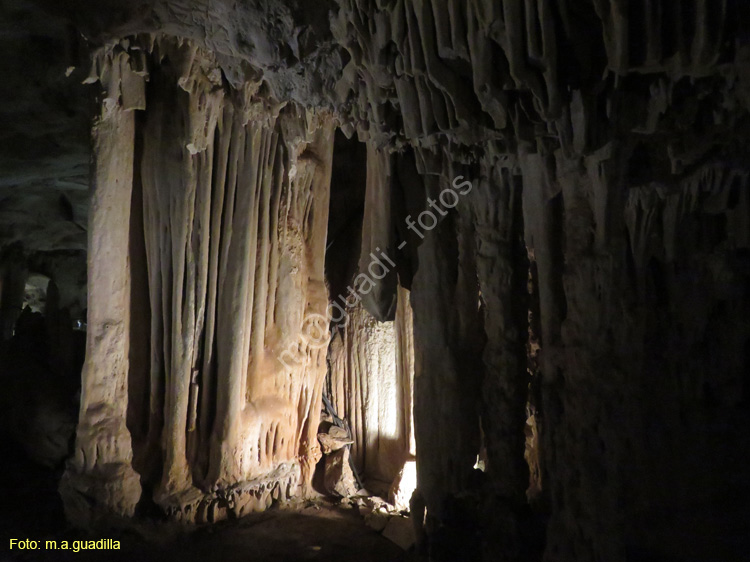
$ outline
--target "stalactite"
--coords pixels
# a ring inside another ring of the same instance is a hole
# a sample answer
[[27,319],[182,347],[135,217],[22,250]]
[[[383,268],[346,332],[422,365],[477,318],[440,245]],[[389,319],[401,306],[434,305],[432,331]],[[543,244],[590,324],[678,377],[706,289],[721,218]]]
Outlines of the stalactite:
[[[143,188],[143,211],[153,322],[162,329],[152,329],[151,338],[153,386],[163,391],[163,404],[157,403],[152,406],[163,410],[163,426],[154,426],[152,436],[162,434],[161,448],[164,453],[164,464],[159,496],[166,498],[186,492],[193,485],[188,459],[187,435],[192,378],[197,367],[198,339],[202,332],[205,308],[208,249],[202,238],[210,231],[206,215],[209,209],[211,182],[214,131],[222,108],[223,92],[216,82],[193,71],[190,66],[196,55],[194,49],[185,46],[161,54],[169,61],[152,74],[143,134],[143,156],[139,166]],[[180,67],[187,67],[187,77],[192,78],[193,91],[184,91],[178,85]]]
[[[476,254],[468,213],[451,213],[426,235],[418,249],[419,268],[414,278],[411,295],[414,319],[415,379],[414,419],[416,432],[418,495],[427,507],[427,532],[437,533],[443,519],[459,517],[452,499],[463,490],[472,473],[480,445],[478,409],[483,368],[479,359],[483,342],[481,335],[482,320],[479,316]],[[438,154],[426,152],[418,159],[423,167],[425,208],[428,198],[437,200],[443,190],[452,188],[453,164]],[[446,556],[457,556],[455,548],[462,539],[456,538],[456,542],[451,542]],[[469,203],[465,200],[458,203],[463,209]]]
[[361,289],[363,303],[366,309],[379,321],[393,320],[396,311],[397,271],[388,264],[383,271],[376,269],[372,272],[374,259],[382,261],[382,254],[395,257],[397,250],[394,229],[388,227],[394,217],[393,206],[391,199],[392,158],[387,150],[379,149],[372,143],[367,144],[367,179],[362,241],[362,246],[360,255],[359,274],[365,276],[367,285]]
[[487,547],[487,557],[500,547],[508,553],[521,550],[519,530],[515,528],[514,521],[525,504],[528,485],[528,467],[523,457],[525,447],[526,405],[530,380],[527,373],[528,303],[524,297],[528,276],[527,253],[523,239],[522,188],[521,177],[511,175],[510,170],[497,165],[497,161],[490,157],[483,162],[476,191],[473,195],[474,221],[479,298],[486,340],[483,353],[484,377],[482,384],[481,421],[487,458],[485,470],[488,477],[488,491],[492,496],[485,506],[488,520],[494,521],[495,530],[490,534],[496,542]]
[[[413,309],[413,341],[409,343],[396,305],[396,394],[407,409],[404,349],[414,346],[414,421],[418,485],[412,504],[418,527],[425,521],[430,555],[437,560],[541,558],[570,561],[686,558],[662,513],[694,512],[683,497],[716,509],[706,490],[731,496],[730,471],[718,461],[746,451],[747,368],[747,175],[744,168],[749,95],[743,7],[737,2],[626,0],[567,1],[337,0],[339,9],[320,30],[326,44],[311,57],[284,57],[282,52],[302,50],[293,13],[280,1],[235,7],[244,18],[216,27],[215,22],[232,11],[224,1],[197,12],[183,2],[158,3],[151,15],[185,37],[203,37],[215,57],[189,41],[135,38],[98,63],[95,74],[122,85],[122,94],[104,99],[105,114],[146,108],[134,131],[144,150],[135,165],[143,180],[151,310],[150,372],[141,374],[150,393],[146,449],[158,469],[143,475],[149,484],[165,468],[158,499],[170,512],[190,520],[212,520],[264,506],[308,480],[319,454],[315,438],[327,343],[327,327],[305,324],[312,314],[324,316],[327,297],[322,273],[332,121],[325,111],[300,108],[299,101],[334,110],[345,131],[368,143],[368,187],[360,266],[375,247],[391,253]],[[333,391],[367,453],[369,381],[356,376],[372,364],[366,337],[382,332],[357,308],[352,328],[339,332],[332,345]],[[537,375],[543,491],[536,520],[524,502],[527,476],[523,460],[527,374],[523,354],[529,335],[526,250],[535,257],[534,333],[540,340]],[[413,223],[461,174],[474,189],[418,236]],[[396,284],[393,276],[375,288],[367,308],[379,319],[392,317]],[[484,475],[472,467],[481,448],[488,453]],[[101,375],[87,367],[83,387],[92,387]],[[250,35],[259,44],[251,51],[237,45]],[[79,437],[85,443],[87,410],[83,411]],[[103,327],[94,305],[94,334]],[[111,416],[117,430],[123,425],[117,411]],[[151,73],[148,86],[136,78]]]
[[416,456],[416,450],[413,418],[414,396],[414,351],[413,328],[413,315],[410,300],[410,292],[402,287],[398,288],[398,300],[395,323],[395,332],[397,351],[397,363],[398,381],[401,391],[401,406],[398,411],[400,417],[401,433],[404,437],[404,445],[409,456]]
[[527,282],[526,251],[523,241],[523,225],[520,178],[511,176],[507,168],[498,167],[487,162],[474,197],[478,272],[481,304],[487,341],[484,353],[484,364],[487,369],[484,387],[484,407],[482,423],[487,442],[490,475],[497,476],[498,493],[509,498],[523,497],[528,479],[525,466],[521,459],[523,427],[525,423],[525,401],[529,381],[526,370],[526,351],[528,306],[522,297]]

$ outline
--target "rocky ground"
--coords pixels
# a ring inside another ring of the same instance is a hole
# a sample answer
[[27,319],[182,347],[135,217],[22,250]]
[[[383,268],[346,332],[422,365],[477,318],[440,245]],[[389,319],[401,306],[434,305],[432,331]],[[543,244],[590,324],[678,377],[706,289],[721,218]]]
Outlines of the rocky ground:
[[[324,560],[331,562],[399,562],[407,559],[403,550],[368,526],[356,507],[346,507],[325,503],[301,505],[295,510],[273,509],[265,513],[208,527],[182,528],[152,521],[133,532],[104,533],[93,536],[80,534],[65,524],[62,505],[56,489],[60,470],[42,469],[25,458],[14,444],[4,441],[0,446],[0,497],[3,508],[0,512],[0,561],[133,561],[217,561],[288,562]],[[67,551],[9,551],[10,538],[63,541],[111,539],[120,541],[121,550]]]

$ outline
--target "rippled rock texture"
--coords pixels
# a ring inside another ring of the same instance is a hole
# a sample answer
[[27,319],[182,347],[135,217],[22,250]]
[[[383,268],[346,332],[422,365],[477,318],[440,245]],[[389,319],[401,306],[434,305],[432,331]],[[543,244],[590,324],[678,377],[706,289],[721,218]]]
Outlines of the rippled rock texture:
[[[70,517],[80,522],[133,515],[141,501],[188,520],[212,520],[267,506],[269,499],[310,494],[323,387],[352,426],[354,463],[377,480],[391,481],[414,452],[418,485],[410,505],[421,551],[434,560],[740,560],[745,555],[750,473],[742,460],[750,454],[750,234],[749,155],[750,55],[748,6],[738,0],[339,0],[327,2],[156,0],[140,3],[76,1],[64,10],[90,43],[95,61],[89,81],[103,86],[96,123],[88,238],[88,343],[76,447],[62,486]],[[361,289],[373,255],[387,257],[388,273],[373,280],[343,321],[323,325],[325,346],[311,338],[309,320],[350,286]],[[334,128],[363,143],[363,175],[336,161]],[[360,191],[330,180],[335,170],[364,186]]]

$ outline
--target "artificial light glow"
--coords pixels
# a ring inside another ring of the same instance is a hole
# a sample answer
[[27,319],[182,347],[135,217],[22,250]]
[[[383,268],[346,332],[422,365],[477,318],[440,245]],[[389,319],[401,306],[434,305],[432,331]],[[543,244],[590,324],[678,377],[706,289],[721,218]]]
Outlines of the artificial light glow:
[[403,468],[397,477],[392,488],[393,492],[393,502],[396,508],[400,511],[410,511],[410,501],[413,493],[417,486],[417,479],[416,460],[412,459],[406,461]]

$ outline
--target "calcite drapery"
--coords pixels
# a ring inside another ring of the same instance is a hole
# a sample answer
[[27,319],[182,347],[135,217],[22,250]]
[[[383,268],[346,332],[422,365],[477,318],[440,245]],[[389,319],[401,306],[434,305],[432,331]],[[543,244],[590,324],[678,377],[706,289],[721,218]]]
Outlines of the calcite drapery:
[[[98,126],[97,175],[94,197],[106,202],[93,208],[89,309],[90,338],[83,388],[107,388],[120,394],[99,396],[85,390],[76,450],[62,487],[71,506],[75,490],[87,496],[87,479],[99,464],[117,462],[135,481],[122,500],[127,507],[101,497],[102,508],[130,516],[139,496],[131,463],[130,434],[125,426],[126,405],[133,439],[134,463],[144,483],[157,487],[154,498],[169,514],[189,520],[211,520],[269,505],[270,500],[306,492],[318,454],[316,436],[327,349],[309,340],[304,321],[313,314],[324,315],[327,302],[323,270],[334,125],[329,117],[265,99],[249,86],[243,93],[226,87],[212,58],[189,42],[139,37],[115,46],[97,58],[101,75],[110,77],[103,109],[110,112]],[[95,424],[116,424],[123,443],[111,460],[96,446]],[[129,337],[130,304],[136,300],[150,303],[150,316],[132,317],[141,332]],[[107,334],[116,330],[108,349],[95,337],[100,323]],[[115,368],[116,382],[101,378]],[[123,359],[112,367],[113,350]],[[132,106],[145,110],[137,119]],[[117,118],[117,128],[103,128]],[[137,358],[128,369],[128,356]]]
[[[668,531],[659,515],[684,504],[677,490],[701,489],[701,501],[717,510],[707,491],[722,497],[730,493],[701,464],[723,472],[714,460],[748,448],[742,433],[749,423],[737,385],[746,385],[747,353],[742,349],[749,332],[736,315],[747,314],[747,181],[741,161],[746,160],[748,89],[747,6],[735,3],[598,0],[591,2],[398,1],[387,6],[362,0],[342,0],[331,30],[351,57],[337,92],[363,139],[398,150],[393,165],[400,177],[391,188],[409,194],[403,215],[426,209],[413,195],[434,196],[459,174],[475,182],[475,191],[424,240],[408,239],[419,254],[410,256],[415,330],[415,414],[420,502],[426,503],[433,558],[451,560],[483,556],[465,549],[474,539],[461,533],[473,517],[484,538],[485,559],[527,560],[538,543],[524,504],[523,430],[528,396],[523,347],[528,328],[527,309],[538,312],[540,342],[538,403],[542,424],[540,460],[549,512],[545,557],[549,560],[624,560],[637,555],[680,558],[686,547]],[[479,444],[479,421],[490,461],[484,477],[470,472]],[[538,288],[529,299],[525,287],[528,265],[519,236],[534,255]],[[484,512],[482,496],[495,498],[496,511]],[[392,216],[381,232],[382,239],[392,231]],[[713,427],[709,439],[701,424]]]
[[[343,307],[334,311],[333,319],[338,328],[332,340],[329,358],[330,367],[329,392],[338,414],[348,421],[354,434],[353,456],[355,464],[367,479],[390,485],[407,459],[415,453],[413,426],[414,351],[412,334],[413,328],[409,291],[398,285],[397,260],[402,262],[397,244],[397,230],[392,228],[394,216],[392,190],[394,175],[391,155],[368,142],[364,212],[365,216],[361,226],[362,238],[358,271],[346,295],[331,295],[331,300]],[[377,322],[393,317],[391,322]]]
[[[468,560],[478,532],[486,559],[528,559],[538,544],[549,560],[622,560],[702,557],[674,532],[683,526],[663,514],[686,519],[686,535],[705,533],[710,513],[723,513],[721,498],[734,497],[733,470],[747,454],[748,355],[747,232],[748,59],[746,2],[603,0],[580,1],[342,0],[328,30],[328,3],[321,3],[318,23],[313,6],[298,18],[286,2],[232,3],[227,0],[196,4],[156,1],[152,19],[185,36],[200,37],[221,55],[236,84],[256,74],[245,66],[255,55],[270,90],[337,110],[348,131],[356,130],[389,168],[391,198],[374,199],[381,207],[366,242],[393,241],[393,229],[410,246],[398,262],[401,283],[410,288],[414,312],[416,434],[419,463],[419,502],[426,504],[432,557]],[[538,407],[540,411],[546,545],[525,523],[522,435],[526,397],[521,354],[526,306],[538,315],[540,344]],[[474,182],[474,192],[422,242],[404,230],[401,220],[424,210],[426,197],[435,197],[459,173]],[[529,296],[522,286],[528,267],[518,240],[519,234],[533,255],[537,289]],[[482,444],[490,456],[485,476],[471,470]],[[235,3],[240,17],[221,25]],[[488,514],[483,496],[503,507]],[[316,46],[311,37],[327,38],[330,30],[334,41]]]
[[352,430],[354,463],[366,479],[389,486],[409,456],[414,454],[412,418],[413,382],[413,348],[411,344],[411,310],[408,301],[408,291],[401,290],[395,322],[379,323],[360,305],[349,311],[347,323],[335,335],[331,343],[330,358],[330,394],[338,415],[347,420]]

